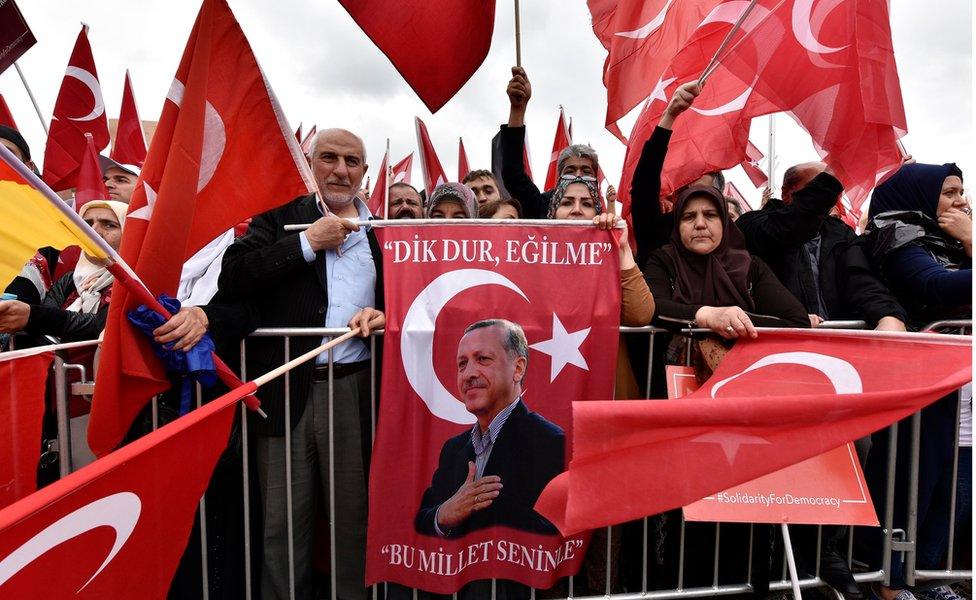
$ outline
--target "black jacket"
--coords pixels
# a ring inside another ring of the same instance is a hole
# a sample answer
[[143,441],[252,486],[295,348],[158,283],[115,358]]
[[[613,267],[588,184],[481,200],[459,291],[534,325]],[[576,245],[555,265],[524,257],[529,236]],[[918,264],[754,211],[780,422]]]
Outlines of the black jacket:
[[501,129],[502,161],[502,172],[503,184],[513,199],[518,200],[522,207],[524,218],[542,219],[547,217],[553,189],[542,193],[526,173],[523,162],[526,127],[510,127],[502,124]]
[[[765,263],[760,259],[753,256],[748,275],[749,292],[756,306],[756,313],[751,313],[751,319],[757,327],[793,327],[806,328],[810,326],[810,321],[803,307],[783,286]],[[645,271],[645,277],[655,301],[656,308],[655,317],[661,325],[671,328],[682,327],[688,322],[694,321],[696,313],[703,305],[688,305],[672,299],[676,277],[676,269],[673,259],[662,247],[651,253]],[[676,320],[684,322],[677,325]]]
[[[856,234],[840,220],[828,215],[843,190],[841,183],[829,173],[820,173],[803,189],[796,191],[790,204],[772,198],[761,210],[746,212],[736,223],[745,236],[750,253],[760,257],[767,263],[782,283],[804,306],[809,314],[817,314],[826,319],[862,319],[872,327],[884,316],[894,316],[905,321],[905,312],[893,295],[872,271],[861,244],[855,244]],[[817,263],[819,285],[825,310],[817,310],[820,304],[815,287],[813,267],[805,244],[820,235],[819,259]]]
[[[62,308],[68,298],[75,290],[73,273],[67,273],[54,283],[42,302],[38,304],[31,304],[28,320],[25,331],[30,334],[55,336],[66,342],[96,339],[104,328],[107,320],[109,304],[105,303],[93,314],[66,311]],[[109,293],[111,286],[103,290],[103,294]]]
[[[550,522],[532,509],[545,486],[565,468],[565,435],[563,430],[536,413],[530,411],[521,400],[506,420],[494,444],[482,476],[499,475],[503,486],[498,496],[490,506],[474,513],[461,525],[444,533],[449,537],[459,537],[471,531],[497,525],[543,534],[556,534],[557,530]],[[438,467],[432,478],[431,486],[425,491],[415,521],[415,529],[422,534],[435,536],[434,521],[438,507],[456,493],[467,477],[469,461],[476,460],[470,430],[466,431],[447,440],[441,450]]]
[[[258,327],[322,327],[328,305],[327,286],[324,270],[325,253],[319,251],[313,264],[305,263],[298,232],[283,230],[286,224],[312,223],[322,216],[316,205],[314,195],[298,197],[289,203],[254,218],[246,235],[235,241],[225,252],[219,283],[218,302],[251,303],[256,308]],[[268,418],[254,417],[252,421],[254,430],[263,435],[285,435],[284,376],[264,385],[257,395]],[[248,378],[254,378],[286,362],[282,338],[253,338],[246,343],[246,371]],[[314,361],[310,361],[289,372],[291,426],[295,428],[303,413],[310,389]],[[382,308],[382,260],[378,243],[372,230],[367,230],[367,236],[377,276],[375,295],[377,308]],[[322,339],[316,336],[290,337],[288,358],[294,358],[318,346]]]
[[669,243],[674,222],[672,213],[664,213],[660,201],[661,175],[672,131],[658,126],[644,145],[637,165],[634,171],[631,184],[631,212],[634,239],[637,246],[636,262],[640,266],[645,265],[652,252]]

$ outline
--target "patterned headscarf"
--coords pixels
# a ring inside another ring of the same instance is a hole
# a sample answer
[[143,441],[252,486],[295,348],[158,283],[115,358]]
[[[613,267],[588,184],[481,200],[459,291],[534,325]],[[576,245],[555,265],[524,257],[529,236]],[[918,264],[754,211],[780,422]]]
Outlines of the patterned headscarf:
[[478,213],[477,208],[477,200],[472,190],[465,185],[457,182],[449,182],[437,186],[432,193],[430,198],[427,203],[425,211],[425,217],[429,219],[433,210],[438,204],[445,202],[456,202],[461,204],[465,209],[467,218],[476,218]]
[[603,212],[603,204],[599,189],[595,180],[588,180],[581,177],[569,178],[565,178],[561,177],[558,181],[551,198],[547,218],[553,219],[555,214],[556,210],[564,197],[567,189],[570,185],[578,183],[586,186],[589,191],[591,198],[594,202],[597,216]]

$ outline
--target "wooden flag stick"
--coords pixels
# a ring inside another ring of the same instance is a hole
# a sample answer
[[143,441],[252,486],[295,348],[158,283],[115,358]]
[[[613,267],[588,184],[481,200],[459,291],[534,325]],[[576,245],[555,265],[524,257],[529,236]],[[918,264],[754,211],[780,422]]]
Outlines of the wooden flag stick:
[[755,7],[757,0],[752,0],[745,9],[721,43],[709,63],[703,71],[698,81],[699,86],[703,86],[708,78],[720,62],[720,58],[728,45],[732,38],[741,27],[744,21]]
[[520,67],[522,66],[521,55],[521,46],[520,23],[520,4],[519,0],[514,0],[515,14],[515,31],[516,53],[516,66]]
[[44,119],[38,104],[32,91],[26,80],[22,70],[17,62],[14,62],[15,68],[23,84],[34,107],[38,117],[45,132],[45,134],[49,134],[49,129],[47,124]]
[[314,349],[307,352],[260,376],[252,381],[257,387],[265,384],[284,373],[309,360],[310,360],[359,334],[361,330],[358,327],[350,331],[321,345]]

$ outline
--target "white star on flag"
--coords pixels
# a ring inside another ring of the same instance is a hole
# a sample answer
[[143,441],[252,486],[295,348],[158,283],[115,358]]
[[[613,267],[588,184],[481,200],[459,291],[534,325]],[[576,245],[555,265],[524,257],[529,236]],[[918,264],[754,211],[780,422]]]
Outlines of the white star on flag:
[[652,104],[657,100],[667,103],[668,99],[666,93],[666,89],[677,79],[673,77],[666,79],[666,80],[662,77],[658,82],[654,89],[647,99],[648,105]]
[[712,443],[721,445],[730,466],[733,466],[738,450],[743,444],[766,445],[771,443],[764,438],[755,436],[728,432],[711,432],[692,439],[691,443]]
[[566,364],[572,364],[584,370],[589,370],[585,360],[579,349],[590,332],[590,327],[573,333],[568,333],[556,314],[553,312],[553,333],[551,339],[530,345],[531,348],[547,354],[551,357],[551,367],[550,382],[554,381]]

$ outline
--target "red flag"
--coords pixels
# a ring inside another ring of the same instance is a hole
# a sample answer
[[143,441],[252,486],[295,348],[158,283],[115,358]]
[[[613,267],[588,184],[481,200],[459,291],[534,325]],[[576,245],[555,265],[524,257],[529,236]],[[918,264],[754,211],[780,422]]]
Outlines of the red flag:
[[412,152],[392,167],[393,177],[391,184],[401,182],[411,184],[412,164],[414,153]]
[[96,149],[103,150],[109,144],[109,130],[99,81],[87,35],[87,26],[83,26],[74,46],[55,106],[44,156],[44,180],[53,190],[64,190],[75,186],[80,162],[86,144],[84,134],[91,133],[94,139]]
[[605,526],[681,507],[709,495],[815,456],[882,428],[917,411],[972,379],[971,357],[972,343],[968,336],[817,330],[766,330],[756,340],[740,339],[703,388],[681,400],[667,401],[574,402],[574,455],[569,471],[551,482],[535,508],[567,533]]
[[342,5],[367,35],[391,61],[395,67],[432,113],[438,110],[458,92],[483,62],[490,47],[494,21],[494,0],[485,0],[461,3],[451,0],[339,0]]
[[463,143],[463,139],[459,137],[459,148],[458,171],[458,182],[463,181],[464,177],[471,171],[465,149]]
[[0,94],[0,125],[4,125],[15,129],[19,129],[2,94]]
[[558,158],[560,153],[573,143],[567,127],[564,112],[561,107],[558,119],[547,173],[545,183],[545,190],[553,189],[556,185],[559,177],[558,168]]
[[[526,135],[523,151],[523,164],[524,170],[527,176],[530,180],[534,179],[532,174],[531,167],[531,163],[529,145],[528,137]],[[495,179],[498,179],[497,175]]]
[[438,158],[431,141],[425,124],[417,117],[415,117],[416,130],[422,174],[428,199],[436,186],[448,181],[446,174]]
[[0,462],[0,509],[34,492],[37,484],[37,467],[40,456],[41,440],[41,428],[45,407],[45,389],[48,371],[54,356],[52,352],[39,353],[29,350],[0,353],[0,447],[3,451]]
[[301,143],[301,150],[304,155],[308,155],[312,149],[312,144],[314,140],[317,133],[317,126],[313,124],[313,125],[304,139]]
[[724,195],[732,198],[738,201],[743,210],[751,210],[752,206],[745,197],[738,189],[733,182],[729,181],[726,184],[724,191]]
[[119,163],[135,165],[141,167],[145,162],[147,151],[144,132],[138,112],[129,72],[127,68],[126,72],[122,102],[115,139],[110,157]]
[[104,182],[98,152],[90,135],[86,134],[86,145],[79,170],[75,194],[75,209],[80,210],[83,205],[92,200],[109,200],[109,194]]
[[701,21],[721,0],[606,0],[588,0],[594,33],[608,52],[604,67],[603,81],[607,89],[607,101],[606,128],[627,144],[616,123],[648,96],[674,56]]
[[[226,395],[50,485],[0,512],[0,595],[6,598],[31,598],[39,593],[54,598],[131,598],[137,585],[139,597],[166,598],[174,573],[188,541],[198,503],[207,486],[218,457],[225,448],[241,393],[255,390],[253,383]],[[177,459],[191,456],[192,460]]]
[[[384,252],[387,328],[385,333],[381,409],[371,470],[366,582],[393,581],[439,593],[452,593],[470,580],[498,577],[548,589],[558,578],[576,572],[585,554],[587,535],[563,538],[530,508],[544,484],[564,468],[571,438],[570,399],[612,398],[619,319],[619,263],[610,234],[591,227],[526,226],[472,229],[461,225],[422,225],[423,248],[415,254],[417,229],[397,227],[377,228]],[[484,473],[498,475],[504,483],[496,504],[457,525],[445,538],[434,534],[434,508],[457,490],[468,470],[467,457],[474,416],[460,399],[462,382],[491,377],[470,372],[459,378],[458,350],[466,327],[487,317],[511,320],[523,328],[528,347],[520,401],[501,428]],[[541,569],[514,558],[526,552],[558,558]],[[421,568],[433,555],[442,556],[441,567]],[[481,547],[477,558],[466,552]]]
[[369,196],[369,200],[367,206],[371,214],[381,219],[386,219],[386,214],[387,194],[388,186],[387,181],[389,176],[388,159],[389,157],[387,152],[384,156],[379,169],[375,188]]
[[299,144],[299,146],[302,142],[302,123],[300,123],[298,128],[296,129],[295,134],[296,140]]
[[[167,99],[140,180],[131,200],[120,253],[153,293],[175,295],[184,261],[220,234],[252,216],[285,203],[315,189],[308,166],[237,21],[224,0],[204,0]],[[116,285],[109,314],[88,435],[90,448],[99,456],[115,447],[128,429],[134,416],[153,395],[169,387],[162,367],[144,337],[128,325],[125,315],[137,305],[135,297]],[[275,169],[255,171],[254,164],[277,165]]]
[[768,175],[760,168],[759,163],[764,157],[763,153],[754,145],[749,141],[746,147],[746,160],[739,164],[757,189],[768,186]]

